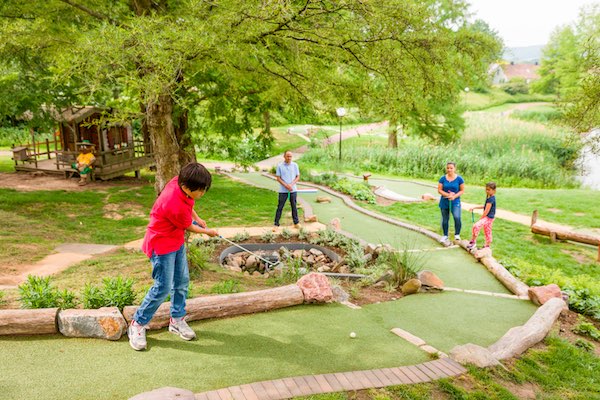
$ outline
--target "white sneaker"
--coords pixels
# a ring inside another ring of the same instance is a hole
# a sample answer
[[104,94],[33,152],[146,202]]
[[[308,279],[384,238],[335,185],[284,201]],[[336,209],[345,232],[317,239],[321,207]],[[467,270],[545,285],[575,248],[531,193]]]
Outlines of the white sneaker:
[[456,234],[454,237],[454,239],[460,241],[461,240],[460,235]]
[[138,324],[135,320],[132,320],[131,324],[129,325],[127,333],[129,338],[129,343],[132,348],[137,351],[145,350],[147,345],[146,336],[146,332],[147,326]]
[[175,318],[171,317],[169,327],[169,331],[173,333],[178,334],[182,339],[187,340],[191,340],[196,338],[196,333],[189,326],[183,317],[179,318]]
[[446,243],[448,240],[448,236],[442,236],[440,240],[438,241],[441,243]]

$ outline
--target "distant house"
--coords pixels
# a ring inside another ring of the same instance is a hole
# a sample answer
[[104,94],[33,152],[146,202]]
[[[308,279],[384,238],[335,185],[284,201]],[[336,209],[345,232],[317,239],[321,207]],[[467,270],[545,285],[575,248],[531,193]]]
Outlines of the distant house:
[[504,64],[494,63],[489,66],[488,73],[490,77],[492,85],[499,85],[507,82],[514,78],[521,78],[525,79],[526,83],[539,79],[538,70],[540,66],[536,64],[516,63]]
[[58,128],[52,141],[38,142],[32,130],[31,142],[26,144],[18,144],[13,147],[15,170],[20,171],[41,171],[46,173],[63,174],[69,175],[71,171],[70,165],[75,159],[79,153],[81,144],[85,140],[92,144],[96,160],[94,167],[94,177],[104,181],[134,171],[138,177],[140,169],[154,165],[152,146],[149,137],[134,137],[132,126],[128,123],[108,123],[104,117],[111,114],[110,109],[87,106],[81,107],[71,107],[55,113],[54,117],[58,124]]

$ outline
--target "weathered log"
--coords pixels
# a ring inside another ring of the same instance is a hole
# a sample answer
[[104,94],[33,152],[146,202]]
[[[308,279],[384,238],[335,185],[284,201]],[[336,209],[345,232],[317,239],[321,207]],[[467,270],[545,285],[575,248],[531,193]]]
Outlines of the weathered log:
[[534,314],[524,325],[512,328],[501,338],[495,343],[489,346],[488,349],[496,359],[501,360],[518,356],[535,344],[541,341],[548,333],[561,312],[567,305],[562,299],[552,298],[538,309]]
[[[276,288],[257,291],[233,294],[201,297],[187,300],[186,307],[188,321],[232,316],[266,311],[301,304],[305,301],[301,290],[296,284]],[[159,329],[169,324],[171,302],[161,304],[149,325],[149,329]],[[129,306],[124,308],[123,315],[129,324],[138,306]]]
[[57,321],[58,308],[47,308],[43,309],[28,309],[0,310],[0,335],[26,335],[49,334],[53,334],[58,332]]

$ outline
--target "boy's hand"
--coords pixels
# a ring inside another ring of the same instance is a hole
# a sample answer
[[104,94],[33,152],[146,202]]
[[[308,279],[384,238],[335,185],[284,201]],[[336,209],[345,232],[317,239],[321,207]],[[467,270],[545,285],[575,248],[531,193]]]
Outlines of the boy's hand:
[[213,229],[207,229],[205,232],[205,234],[211,237],[214,237],[219,235],[217,231]]
[[203,228],[206,228],[207,226],[206,222],[200,218],[196,219],[195,221],[197,224],[198,225]]

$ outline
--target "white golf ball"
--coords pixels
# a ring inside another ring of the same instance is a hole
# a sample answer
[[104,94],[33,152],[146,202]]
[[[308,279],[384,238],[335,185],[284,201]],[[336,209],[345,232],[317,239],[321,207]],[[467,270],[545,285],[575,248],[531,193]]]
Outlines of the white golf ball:
[[357,336],[355,332],[351,332],[350,335],[351,338],[356,338],[356,336]]

